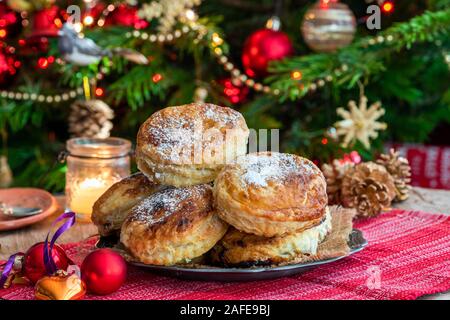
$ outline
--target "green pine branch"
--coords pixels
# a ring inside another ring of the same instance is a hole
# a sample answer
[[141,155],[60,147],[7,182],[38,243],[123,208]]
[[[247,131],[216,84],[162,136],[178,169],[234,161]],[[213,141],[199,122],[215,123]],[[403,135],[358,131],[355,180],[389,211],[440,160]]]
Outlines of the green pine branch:
[[[305,96],[313,82],[331,75],[333,76],[333,84],[339,87],[352,88],[358,81],[369,77],[385,70],[384,61],[400,50],[410,48],[414,44],[445,39],[450,32],[450,9],[440,11],[434,12],[427,12],[404,23],[398,23],[377,35],[377,37],[382,37],[386,40],[380,43],[369,45],[374,38],[370,37],[363,38],[335,53],[322,53],[288,58],[278,62],[274,62],[270,67],[270,71],[275,74],[267,79],[272,88],[280,91],[280,100],[295,100]],[[291,73],[294,69],[301,71],[303,78],[299,81],[291,78]],[[392,37],[392,41],[387,41],[388,37]],[[343,65],[348,67],[342,70]]]

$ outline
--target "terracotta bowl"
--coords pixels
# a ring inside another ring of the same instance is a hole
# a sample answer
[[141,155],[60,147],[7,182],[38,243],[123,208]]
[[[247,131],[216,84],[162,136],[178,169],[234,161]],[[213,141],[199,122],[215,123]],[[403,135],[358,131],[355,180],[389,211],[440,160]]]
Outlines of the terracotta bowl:
[[59,208],[57,201],[51,194],[44,190],[32,188],[12,188],[8,189],[0,189],[0,201],[10,206],[17,206],[38,208],[42,208],[42,213],[33,216],[20,218],[13,218],[0,214],[0,231],[16,229],[24,227],[41,221],[56,212]]

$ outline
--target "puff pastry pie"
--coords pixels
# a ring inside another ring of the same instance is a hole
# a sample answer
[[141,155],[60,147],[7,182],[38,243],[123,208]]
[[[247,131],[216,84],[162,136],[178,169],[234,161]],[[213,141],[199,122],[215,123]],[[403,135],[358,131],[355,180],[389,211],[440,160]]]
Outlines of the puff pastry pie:
[[136,173],[112,185],[93,205],[93,213],[91,218],[93,222],[97,227],[100,235],[106,236],[120,233],[120,229],[124,220],[128,215],[132,207],[148,196],[164,188],[162,186],[156,183],[151,182],[146,176],[141,173]]
[[331,216],[327,206],[324,219],[320,224],[304,231],[287,235],[271,237],[269,238],[241,232],[235,228],[231,228],[220,242],[215,246],[210,255],[213,262],[230,267],[245,267],[277,264],[282,263],[286,263],[297,258],[301,255],[313,255],[317,253],[318,246],[324,239],[331,230]]
[[194,185],[212,182],[225,164],[234,160],[237,156],[245,154],[249,132],[244,118],[240,113],[230,108],[204,103],[193,103],[191,104],[165,108],[151,115],[140,128],[137,138],[136,159],[139,169],[153,180],[165,185],[169,185],[178,187]]
[[145,264],[164,265],[171,265],[185,263],[206,253],[220,240],[227,231],[228,225],[219,218],[213,208],[212,191],[210,185],[199,185],[191,187],[166,189],[152,195],[133,208],[131,214],[123,224],[120,239],[123,244],[136,259]]
[[227,165],[220,173],[215,182],[214,191],[216,210],[221,218],[240,231],[266,237],[270,237],[303,231],[320,223],[325,215],[327,202],[326,183],[323,175],[317,166],[307,159],[295,155],[272,152],[251,153],[237,158],[234,163]]

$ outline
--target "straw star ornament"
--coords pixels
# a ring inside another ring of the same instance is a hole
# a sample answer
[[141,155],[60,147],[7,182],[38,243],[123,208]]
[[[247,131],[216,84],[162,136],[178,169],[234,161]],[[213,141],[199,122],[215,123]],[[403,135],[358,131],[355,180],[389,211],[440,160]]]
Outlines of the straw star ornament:
[[370,149],[370,140],[378,137],[378,131],[387,129],[387,124],[376,120],[385,114],[385,110],[381,107],[381,103],[379,102],[374,103],[367,107],[368,100],[366,96],[361,95],[359,106],[353,100],[348,103],[348,110],[341,108],[337,108],[337,114],[343,118],[343,120],[338,121],[333,125],[336,127],[338,136],[344,136],[342,143],[342,147],[347,147],[351,144],[355,143],[355,141],[360,141],[366,149]]

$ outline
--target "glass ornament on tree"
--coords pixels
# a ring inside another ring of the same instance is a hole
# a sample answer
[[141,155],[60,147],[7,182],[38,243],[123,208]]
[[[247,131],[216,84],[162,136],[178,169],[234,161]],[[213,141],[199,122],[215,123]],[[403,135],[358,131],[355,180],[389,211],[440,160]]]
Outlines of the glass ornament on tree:
[[32,32],[30,38],[46,36],[44,37],[54,37],[58,36],[58,31],[62,25],[62,17],[60,13],[60,9],[56,6],[53,6],[48,8],[44,8],[35,12],[33,17]]
[[278,17],[274,16],[268,22],[265,28],[257,30],[250,35],[245,42],[242,57],[242,61],[246,74],[251,77],[262,77],[268,74],[268,66],[271,61],[280,60],[294,53],[292,44],[288,36],[284,32],[279,31],[280,25],[280,21]]
[[143,29],[148,28],[149,24],[146,20],[142,19],[138,16],[138,9],[135,7],[129,6],[125,4],[120,4],[111,13],[106,19],[106,25],[113,25],[128,26],[133,27],[137,29]]
[[332,52],[348,45],[353,41],[356,30],[356,20],[354,15],[346,4],[340,3],[336,0],[320,0],[307,11],[302,22],[301,30],[305,43],[313,50],[319,52]]

